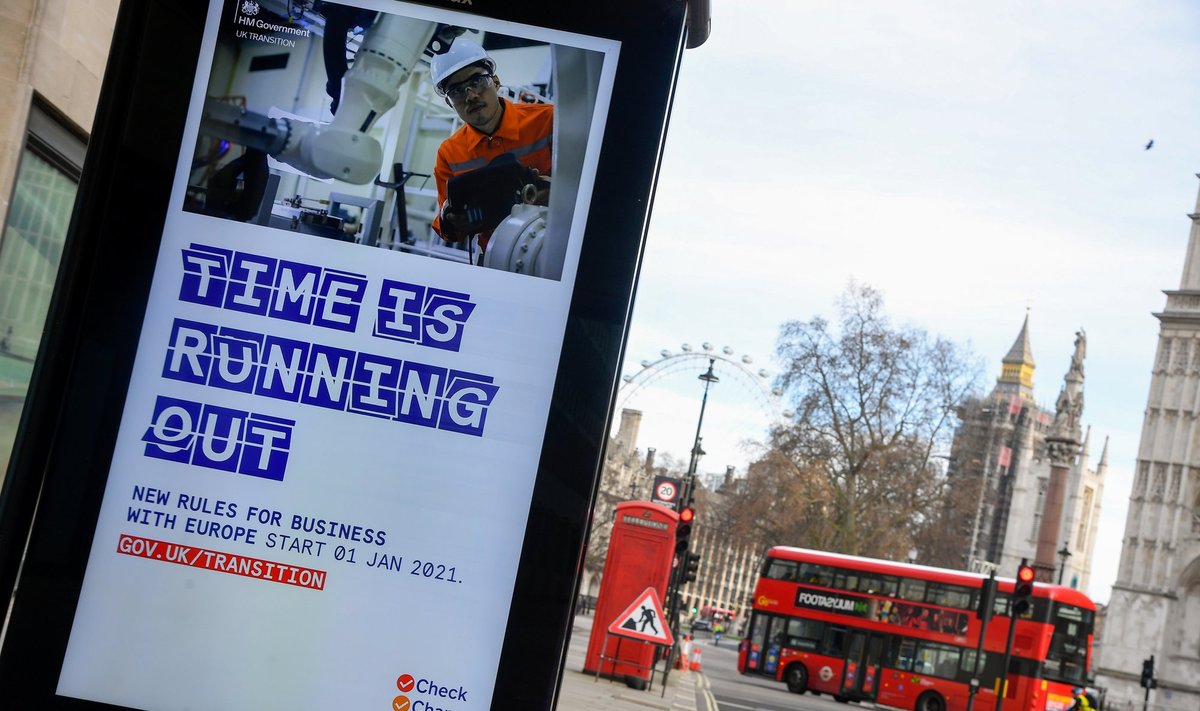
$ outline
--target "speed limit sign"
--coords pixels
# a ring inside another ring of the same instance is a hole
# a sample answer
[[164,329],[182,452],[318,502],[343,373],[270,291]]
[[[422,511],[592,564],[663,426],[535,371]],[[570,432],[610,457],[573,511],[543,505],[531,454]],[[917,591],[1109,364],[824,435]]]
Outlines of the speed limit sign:
[[673,509],[677,509],[677,501],[680,493],[681,481],[674,478],[663,476],[656,476],[653,491],[652,501],[663,505]]

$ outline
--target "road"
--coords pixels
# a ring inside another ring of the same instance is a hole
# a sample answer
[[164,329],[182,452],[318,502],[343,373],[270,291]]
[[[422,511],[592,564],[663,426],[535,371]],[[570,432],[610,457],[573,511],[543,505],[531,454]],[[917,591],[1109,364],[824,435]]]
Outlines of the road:
[[[710,707],[709,711],[862,711],[875,707],[855,704],[839,704],[827,696],[801,695],[789,693],[784,685],[767,677],[739,674],[736,668],[737,652],[735,644],[727,641],[717,648],[713,646],[710,639],[701,639],[703,672],[708,682],[708,691],[716,705],[715,710]],[[706,709],[706,703],[700,702],[697,708]]]

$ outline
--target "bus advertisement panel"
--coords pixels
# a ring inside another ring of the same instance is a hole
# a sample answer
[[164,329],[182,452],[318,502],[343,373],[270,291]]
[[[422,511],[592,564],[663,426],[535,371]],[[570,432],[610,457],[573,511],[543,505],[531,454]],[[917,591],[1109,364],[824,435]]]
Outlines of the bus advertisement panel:
[[[977,614],[984,577],[976,574],[784,547],[770,549],[755,590],[749,633],[740,646],[738,664],[741,673],[765,675],[784,682],[792,693],[827,693],[841,700],[871,700],[883,705],[919,711],[965,710],[972,678],[979,679],[980,703],[995,703],[1010,624],[1008,605],[1014,581],[999,579],[992,617],[983,635],[983,653],[976,666],[976,652],[983,626]],[[1071,690],[1088,682],[1095,607],[1085,595],[1069,588],[1037,584],[1031,609],[1017,619],[1004,703],[1005,711],[1065,711],[1073,701]]]

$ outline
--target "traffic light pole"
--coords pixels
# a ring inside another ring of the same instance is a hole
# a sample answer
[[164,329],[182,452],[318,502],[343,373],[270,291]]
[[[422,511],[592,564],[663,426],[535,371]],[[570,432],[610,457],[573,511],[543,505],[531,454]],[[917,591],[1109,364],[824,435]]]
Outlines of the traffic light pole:
[[[680,498],[680,510],[692,507],[699,458],[702,454],[701,445],[701,432],[709,388],[713,384],[719,382],[719,378],[713,373],[715,358],[710,358],[706,372],[697,377],[705,383],[694,442]],[[671,627],[674,634],[679,637],[679,609],[682,603],[680,588],[683,584],[690,545],[685,550],[676,552],[676,564],[669,578],[667,598],[670,609]]]
[[973,711],[975,698],[979,690],[980,684],[979,677],[986,631],[993,612],[996,586],[994,570],[980,590],[980,600],[977,615],[981,621],[971,678],[969,682],[969,693],[966,711]]
[[1007,680],[1015,632],[1019,616],[1032,607],[1033,603],[1032,597],[1035,574],[1034,569],[1028,565],[1027,560],[1023,558],[1018,568],[1017,577],[1012,594],[1009,599],[1009,627],[996,697],[995,711],[1002,711],[1003,702],[1006,695]]
[[1012,647],[1014,639],[1016,624],[1016,616],[1013,612],[1011,600],[1010,602],[1009,609],[1010,616],[1009,621],[1009,627],[1003,660],[999,680],[999,687],[996,692],[996,697],[995,711],[1002,711],[1003,703],[1006,693],[1008,668],[1010,663]]
[[1144,660],[1142,672],[1141,685],[1145,688],[1144,697],[1143,711],[1148,711],[1148,705],[1150,690],[1155,687],[1154,672],[1154,655],[1151,655],[1148,659]]

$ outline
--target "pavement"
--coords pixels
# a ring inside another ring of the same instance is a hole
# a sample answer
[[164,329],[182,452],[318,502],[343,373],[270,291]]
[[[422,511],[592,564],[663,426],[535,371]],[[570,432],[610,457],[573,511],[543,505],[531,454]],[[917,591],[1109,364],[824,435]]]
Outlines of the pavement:
[[601,678],[582,672],[593,619],[589,615],[576,615],[574,621],[560,693],[556,709],[562,711],[645,711],[650,708],[665,711],[717,711],[707,690],[708,686],[702,672],[672,670],[668,676],[665,692],[662,683],[662,664],[655,672],[652,689],[641,691],[631,688],[621,681]]

